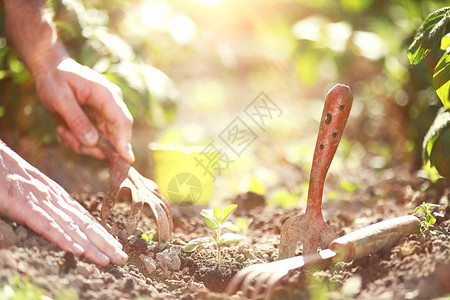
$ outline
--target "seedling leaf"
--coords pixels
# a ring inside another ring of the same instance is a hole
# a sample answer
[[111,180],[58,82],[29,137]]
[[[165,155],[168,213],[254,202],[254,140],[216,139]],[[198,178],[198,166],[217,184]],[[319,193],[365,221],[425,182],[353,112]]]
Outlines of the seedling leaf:
[[442,102],[445,107],[450,108],[450,101],[449,97],[450,85],[450,55],[448,51],[446,51],[441,58],[437,64],[434,70],[433,79],[433,85],[438,95]]
[[227,221],[223,223],[220,225],[220,228],[227,228],[232,227],[235,225],[229,221]]
[[445,129],[450,126],[450,109],[445,109],[444,107],[439,110],[437,115],[430,128],[425,136],[423,146],[423,158],[425,165],[430,161],[430,167],[434,166],[434,163],[430,160],[430,156],[433,148],[434,143]]
[[223,216],[222,215],[220,208],[216,206],[214,206],[213,212],[215,220],[220,224],[221,223],[222,223]]
[[203,209],[201,213],[207,226],[215,230],[217,240],[212,237],[207,237],[199,238],[192,240],[186,244],[183,248],[183,252],[190,252],[212,246],[216,244],[217,250],[217,264],[220,265],[220,252],[222,244],[232,244],[237,242],[245,238],[244,236],[238,234],[228,233],[221,235],[221,229],[234,226],[231,222],[226,220],[230,215],[238,206],[234,204],[226,207],[221,211],[216,205],[213,209]]
[[447,33],[446,35],[442,37],[441,42],[441,44],[440,49],[443,50],[447,50],[450,46],[450,33]]
[[201,213],[201,214],[204,218],[204,220],[207,226],[212,229],[216,229],[220,226],[219,225],[214,216],[214,213],[212,209],[203,209]]
[[150,234],[142,234],[141,237],[146,243],[148,243],[153,240],[154,236],[154,234],[152,233]]
[[426,214],[422,217],[422,221],[420,223],[420,230],[422,231],[427,230],[435,224],[437,215],[441,214],[436,212],[431,213],[430,208],[431,207],[439,207],[439,205],[424,202],[414,209],[414,213],[418,213],[423,211]]
[[436,221],[436,219],[434,215],[430,214],[429,213],[426,217],[426,222],[430,225],[434,225]]
[[190,241],[183,247],[183,251],[186,252],[192,252],[196,250],[200,250],[208,246],[209,243],[213,243],[215,241],[214,238],[208,237],[203,237],[201,238],[197,238]]
[[222,219],[220,223],[223,223],[229,216],[237,207],[237,204],[233,204],[224,208],[221,213],[222,217]]
[[445,28],[447,24],[450,20],[450,7],[444,7],[428,15],[422,24],[419,28],[417,32],[413,42],[408,49],[408,53],[407,54],[410,61],[411,65],[415,65],[419,63],[431,50],[433,48],[438,45],[439,42],[444,33]]
[[238,217],[235,222],[235,224],[231,224],[228,226],[225,227],[229,229],[230,230],[236,232],[244,233],[245,234],[248,230],[253,221],[253,218],[246,218]]
[[226,233],[222,235],[219,242],[221,243],[219,244],[233,244],[238,242],[246,238],[247,237],[238,234],[232,233]]

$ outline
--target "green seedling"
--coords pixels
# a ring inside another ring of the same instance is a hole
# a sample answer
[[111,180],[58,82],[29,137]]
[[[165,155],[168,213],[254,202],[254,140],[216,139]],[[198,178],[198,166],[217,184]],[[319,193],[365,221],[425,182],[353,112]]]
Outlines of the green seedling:
[[[421,227],[420,231],[425,231],[429,229],[431,227],[433,227],[436,221],[436,216],[439,216],[440,214],[436,212],[431,212],[430,208],[433,207],[439,207],[439,205],[423,202],[423,203],[415,208],[414,213],[415,214],[422,212],[426,213],[425,214],[422,218],[420,225]],[[429,231],[432,233],[434,232]]]
[[26,276],[21,277],[18,273],[12,278],[10,278],[7,284],[0,288],[0,299],[6,299],[29,300],[36,300],[43,299],[45,294],[44,290],[31,282],[30,277]]
[[151,233],[149,234],[142,234],[141,237],[146,243],[150,243],[148,242],[153,241],[154,235],[155,234]]
[[233,233],[226,233],[222,234],[223,229],[233,225],[230,221],[226,221],[231,214],[238,206],[236,204],[225,207],[222,211],[216,206],[212,209],[203,209],[201,213],[207,226],[212,229],[216,231],[216,237],[207,237],[197,238],[189,242],[184,246],[183,251],[186,252],[191,252],[216,245],[217,251],[217,265],[221,264],[220,263],[220,252],[222,244],[233,244],[238,242],[241,240],[246,238],[245,236]]
[[234,224],[232,224],[229,226],[227,228],[232,231],[241,233],[242,234],[246,234],[249,228],[253,221],[253,218],[247,218],[237,217],[236,220]]

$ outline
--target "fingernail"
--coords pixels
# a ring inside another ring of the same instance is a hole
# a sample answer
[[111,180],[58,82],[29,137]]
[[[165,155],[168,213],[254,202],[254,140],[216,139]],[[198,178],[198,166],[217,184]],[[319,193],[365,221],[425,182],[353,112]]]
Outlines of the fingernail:
[[83,138],[84,142],[85,145],[90,146],[94,146],[97,142],[97,132],[95,131],[91,131],[86,134],[85,134]]
[[129,143],[127,146],[127,150],[130,161],[133,162],[135,161],[135,157],[133,152],[131,144]]
[[113,255],[114,260],[118,263],[116,264],[122,264],[126,262],[128,258],[128,256],[124,251],[117,249],[115,253]]
[[72,254],[75,256],[80,256],[84,253],[84,249],[78,244],[77,243],[73,243],[71,249]]
[[110,259],[105,255],[103,253],[99,253],[97,254],[97,258],[98,260],[100,265],[105,266],[109,264],[110,263]]

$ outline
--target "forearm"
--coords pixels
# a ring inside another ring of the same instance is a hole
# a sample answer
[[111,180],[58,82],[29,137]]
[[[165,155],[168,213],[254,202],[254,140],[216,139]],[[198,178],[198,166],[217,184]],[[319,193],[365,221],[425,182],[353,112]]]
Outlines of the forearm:
[[60,41],[58,41],[56,31],[50,15],[45,6],[45,0],[4,0],[5,22],[4,33],[8,41],[16,50],[32,74],[35,78],[51,66],[55,66],[68,56],[65,49]]

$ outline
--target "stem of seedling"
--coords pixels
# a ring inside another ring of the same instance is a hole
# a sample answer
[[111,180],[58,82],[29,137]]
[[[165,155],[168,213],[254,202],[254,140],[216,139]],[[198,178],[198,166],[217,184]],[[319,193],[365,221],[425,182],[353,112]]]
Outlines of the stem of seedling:
[[220,245],[221,247],[220,240],[220,229],[221,228],[217,229],[217,267],[220,263]]
[[217,259],[216,270],[220,264],[221,254],[221,244],[233,244],[245,238],[244,236],[238,234],[232,233],[225,233],[221,236],[221,229],[236,226],[230,222],[226,221],[230,214],[235,210],[237,206],[235,203],[226,207],[222,210],[215,206],[214,209],[203,209],[201,214],[204,218],[206,225],[211,229],[215,230],[216,234],[216,240],[212,237],[207,237],[197,238],[189,242],[184,246],[183,251],[190,252],[201,249],[205,247],[211,246],[215,244],[217,248]]

